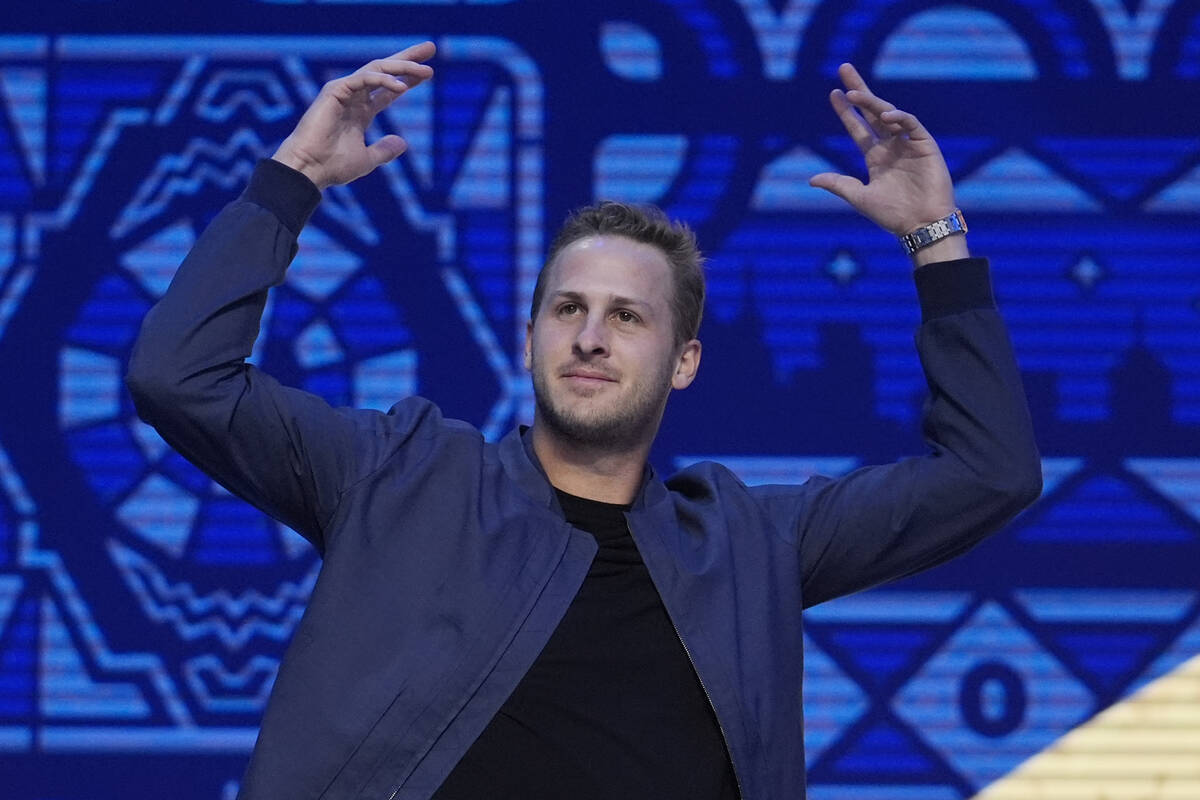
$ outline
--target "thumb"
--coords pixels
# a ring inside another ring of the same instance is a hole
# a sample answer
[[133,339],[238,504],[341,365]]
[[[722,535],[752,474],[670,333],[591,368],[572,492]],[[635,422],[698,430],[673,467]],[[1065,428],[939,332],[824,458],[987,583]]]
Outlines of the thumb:
[[809,181],[810,186],[826,190],[852,205],[856,205],[854,199],[862,191],[864,184],[859,180],[850,176],[828,172],[824,172],[811,177]]
[[391,161],[407,150],[407,143],[401,136],[390,134],[383,137],[366,148],[366,151],[370,165],[370,171],[381,165]]

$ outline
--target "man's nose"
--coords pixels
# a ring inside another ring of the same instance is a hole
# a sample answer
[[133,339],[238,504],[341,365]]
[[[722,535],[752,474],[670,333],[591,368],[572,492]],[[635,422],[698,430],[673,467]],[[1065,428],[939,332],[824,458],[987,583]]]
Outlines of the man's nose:
[[603,318],[591,315],[580,325],[575,338],[574,346],[581,355],[590,356],[606,355],[608,351],[608,331]]

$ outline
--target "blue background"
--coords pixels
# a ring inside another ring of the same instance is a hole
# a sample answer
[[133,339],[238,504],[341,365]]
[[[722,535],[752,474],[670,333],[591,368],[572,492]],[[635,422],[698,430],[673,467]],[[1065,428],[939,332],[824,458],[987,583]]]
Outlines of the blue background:
[[347,188],[327,192],[287,282],[271,299],[255,359],[273,374],[339,402],[381,407],[417,391],[496,437],[531,414],[531,394],[518,357],[533,279],[549,238],[568,209],[601,196],[657,203],[695,226],[710,259],[704,362],[697,384],[673,398],[653,459],[664,472],[702,457],[726,461],[749,482],[794,480],[921,452],[917,421],[924,387],[911,343],[918,314],[907,263],[895,241],[805,182],[824,169],[858,173],[860,161],[825,101],[839,62],[855,61],[878,93],[919,114],[946,152],[976,254],[987,255],[1024,372],[1046,467],[1044,499],[967,558],[895,586],[821,606],[808,613],[806,702],[811,795],[818,800],[965,799],[1068,731],[1200,651],[1200,2],[1184,0],[1019,0],[979,3],[769,0],[643,0],[639,2],[214,2],[191,4],[50,1],[5,9],[0,38],[0,797],[21,798],[233,797],[276,669],[315,578],[316,558],[297,536],[242,505],[179,458],[135,418],[119,380],[137,325],[206,221],[240,190],[255,159],[271,152],[324,81],[424,37],[438,41],[437,78],[380,118],[377,132],[402,131],[413,148],[402,160]]

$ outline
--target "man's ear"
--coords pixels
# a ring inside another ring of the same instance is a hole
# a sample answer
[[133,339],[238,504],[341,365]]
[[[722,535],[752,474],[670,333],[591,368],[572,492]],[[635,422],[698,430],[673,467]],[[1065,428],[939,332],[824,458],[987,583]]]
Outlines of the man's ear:
[[532,320],[527,320],[524,350],[524,366],[527,371],[531,371],[532,367],[532,344],[533,324]]
[[677,389],[683,389],[688,387],[695,378],[700,364],[702,348],[701,343],[698,339],[692,339],[684,345],[677,361],[676,368],[672,377],[672,388]]

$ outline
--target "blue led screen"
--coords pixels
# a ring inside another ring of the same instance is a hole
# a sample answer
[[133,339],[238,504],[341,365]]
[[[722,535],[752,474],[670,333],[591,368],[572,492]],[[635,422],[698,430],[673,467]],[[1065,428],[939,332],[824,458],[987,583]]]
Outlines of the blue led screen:
[[969,799],[1065,735],[1200,653],[1200,114],[1200,5],[1186,0],[1016,0],[969,3],[786,0],[214,2],[174,9],[146,2],[49,2],[6,9],[0,24],[0,798],[28,799],[161,797],[232,800],[281,656],[305,605],[320,563],[303,539],[233,498],[169,449],[135,414],[120,380],[137,327],[210,217],[240,190],[257,158],[270,154],[324,81],[424,37],[438,42],[437,78],[380,116],[377,133],[403,132],[411,152],[364,180],[326,193],[285,284],[271,296],[254,360],[277,377],[339,403],[380,408],[419,392],[496,439],[533,412],[520,354],[532,286],[549,238],[568,209],[600,197],[657,203],[694,226],[709,257],[703,369],[695,385],[673,397],[653,458],[663,472],[706,457],[726,462],[748,482],[798,480],[921,452],[918,422],[924,387],[911,339],[919,315],[907,263],[896,242],[806,180],[824,170],[858,173],[860,159],[825,101],[839,62],[854,61],[879,93],[918,113],[946,152],[975,253],[988,256],[1026,381],[1044,460],[1044,498],[968,557],[906,582],[811,609],[805,634],[808,768],[814,800]]

